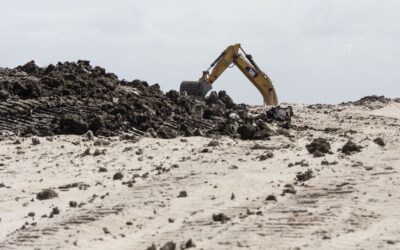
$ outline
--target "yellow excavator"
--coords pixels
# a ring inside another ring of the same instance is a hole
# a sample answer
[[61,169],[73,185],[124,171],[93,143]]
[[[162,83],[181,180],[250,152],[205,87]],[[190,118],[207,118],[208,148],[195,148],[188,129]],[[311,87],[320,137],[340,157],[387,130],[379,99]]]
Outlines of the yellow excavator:
[[[208,91],[212,90],[212,84],[232,63],[238,67],[241,71],[253,84],[259,91],[263,97],[265,105],[277,105],[278,101],[276,93],[272,83],[268,76],[259,68],[252,58],[252,56],[246,53],[243,49],[240,44],[236,44],[230,46],[226,49],[220,55],[203,74],[199,81],[183,81],[180,86],[180,91],[186,91],[190,95],[205,97]],[[211,74],[208,72],[212,69]]]

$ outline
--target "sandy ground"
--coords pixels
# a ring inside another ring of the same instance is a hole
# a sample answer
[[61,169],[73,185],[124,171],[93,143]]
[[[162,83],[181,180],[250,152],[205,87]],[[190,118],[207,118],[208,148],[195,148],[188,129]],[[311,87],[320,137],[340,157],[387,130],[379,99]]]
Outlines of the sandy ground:
[[[295,104],[293,124],[299,127],[298,131],[290,130],[290,136],[276,136],[267,141],[244,141],[227,138],[205,138],[197,137],[166,140],[143,138],[138,142],[109,138],[108,143],[97,138],[89,141],[79,136],[56,136],[50,140],[40,137],[40,144],[33,145],[31,138],[9,138],[0,142],[0,249],[146,249],[153,244],[158,248],[170,241],[176,242],[178,250],[190,239],[200,249],[400,249],[400,107],[398,103],[391,103],[375,111],[364,107],[319,106],[309,107]],[[304,146],[320,136],[330,141],[332,154],[315,159]],[[349,139],[362,146],[362,151],[349,156],[339,151]],[[48,188],[53,189],[59,196],[51,199],[37,200],[37,193]],[[303,182],[297,180],[296,175],[312,169],[313,178]],[[222,222],[213,220],[213,214],[225,214],[230,219]],[[372,141],[380,136],[386,144],[383,148]],[[117,172],[123,173],[122,179],[113,180]],[[178,197],[181,191],[186,191],[187,197]],[[277,201],[266,199],[271,195],[275,196]],[[256,143],[263,149],[254,149]],[[326,160],[330,165],[320,163]],[[18,139],[22,144],[15,144]]]

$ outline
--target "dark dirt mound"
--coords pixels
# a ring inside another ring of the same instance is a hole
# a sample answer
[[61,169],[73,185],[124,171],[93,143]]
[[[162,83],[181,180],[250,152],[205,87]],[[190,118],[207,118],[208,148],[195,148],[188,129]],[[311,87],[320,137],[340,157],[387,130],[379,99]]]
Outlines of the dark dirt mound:
[[314,139],[310,144],[306,145],[306,150],[307,148],[308,152],[314,155],[314,157],[319,157],[324,156],[325,153],[329,153],[331,147],[329,143],[326,139],[322,138],[316,138],[318,139]]
[[39,200],[43,200],[50,199],[58,197],[58,194],[53,190],[49,189],[45,189],[43,190],[37,194],[36,198]]
[[398,102],[399,98],[391,99],[384,96],[370,95],[371,96],[367,96],[363,97],[356,101],[344,102],[339,105],[348,105],[350,104],[358,106],[367,106],[373,103],[380,103],[385,104],[390,102],[391,101]]
[[89,62],[81,60],[77,62],[67,62],[40,68],[33,61],[13,69],[0,69],[0,129],[14,132],[23,136],[30,135],[37,135],[44,136],[56,134],[83,134],[90,130],[96,135],[110,136],[119,134],[123,132],[130,132],[135,134],[163,138],[174,138],[178,136],[202,136],[224,135],[246,139],[265,139],[274,134],[267,124],[273,122],[285,123],[285,128],[289,128],[291,111],[275,110],[256,116],[248,116],[246,105],[236,105],[225,91],[213,92],[206,98],[194,97],[172,90],[164,94],[156,83],[150,86],[147,82],[137,80],[131,81],[119,80],[115,74],[106,72],[102,67],[92,67]]
[[348,155],[359,152],[361,151],[362,147],[356,144],[350,140],[343,146],[343,147],[341,151],[343,153]]

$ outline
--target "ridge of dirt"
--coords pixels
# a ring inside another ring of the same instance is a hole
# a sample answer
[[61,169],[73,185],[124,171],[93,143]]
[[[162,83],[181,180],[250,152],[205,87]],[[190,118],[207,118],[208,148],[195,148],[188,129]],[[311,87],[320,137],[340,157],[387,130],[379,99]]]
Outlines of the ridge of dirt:
[[279,112],[280,108],[254,116],[248,114],[248,107],[243,104],[235,104],[225,91],[213,92],[206,98],[192,97],[174,90],[163,93],[158,84],[150,85],[146,81],[135,80],[131,81],[119,80],[115,74],[106,72],[104,68],[91,66],[89,62],[81,60],[76,62],[67,62],[40,68],[32,61],[12,69],[0,68],[0,131],[9,131],[22,136],[31,135],[47,136],[55,134],[83,134],[90,130],[96,135],[111,136],[127,132],[148,136],[169,139],[179,136],[203,136],[224,135],[246,139],[265,139],[276,133],[268,127],[274,121],[289,129],[291,112]]

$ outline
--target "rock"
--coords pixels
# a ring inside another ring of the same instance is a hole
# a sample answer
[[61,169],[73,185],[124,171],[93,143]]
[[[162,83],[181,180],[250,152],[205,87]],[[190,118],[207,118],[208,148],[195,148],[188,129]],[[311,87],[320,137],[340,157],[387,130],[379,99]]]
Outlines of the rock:
[[103,139],[98,139],[100,140],[96,140],[93,144],[95,146],[108,146],[112,143],[110,141]]
[[90,141],[95,139],[95,137],[92,131],[93,130],[88,130],[83,136],[85,139]]
[[193,248],[197,246],[193,243],[192,239],[190,239],[184,244],[183,249]]
[[325,153],[329,153],[331,147],[329,143],[326,139],[322,138],[316,138],[318,139],[314,139],[310,144],[306,145],[306,148],[309,153],[313,154],[314,157],[321,157],[325,155]]
[[69,206],[73,208],[77,207],[77,202],[75,201],[69,201]]
[[226,222],[230,220],[230,218],[224,214],[222,213],[218,213],[220,214],[213,214],[212,216],[212,220],[216,222],[226,223]]
[[385,144],[382,138],[379,137],[375,139],[374,138],[373,142],[382,147],[386,146],[385,145]]
[[248,125],[242,125],[244,126],[240,126],[237,131],[240,134],[240,138],[245,140],[250,139],[251,139],[254,134],[255,134],[256,130],[256,128],[252,126]]
[[304,182],[314,177],[313,172],[311,169],[309,169],[304,172],[300,172],[296,174],[296,180],[299,182]]
[[58,128],[62,133],[67,134],[76,134],[81,135],[87,132],[89,128],[88,129],[88,125],[80,116],[72,114],[68,114],[63,117],[59,122],[59,128]]
[[273,158],[273,154],[272,152],[268,152],[264,154],[260,156],[259,155],[259,160],[262,161],[272,158]]
[[82,155],[84,156],[91,155],[90,148],[87,148],[83,153]]
[[313,152],[313,156],[316,158],[325,156],[325,154],[318,150],[317,150]]
[[22,141],[20,139],[16,139],[13,144],[18,145],[22,144]]
[[101,116],[97,116],[91,120],[89,126],[88,124],[88,128],[92,131],[96,132],[105,127],[105,125],[104,118]]
[[106,234],[110,234],[111,233],[107,227],[103,227],[103,232]]
[[53,190],[49,189],[45,189],[43,190],[37,194],[36,198],[39,200],[43,200],[50,199],[58,197],[58,194]]
[[179,195],[176,197],[181,198],[187,197],[187,192],[185,191],[180,191]]
[[107,172],[108,171],[106,167],[99,167],[99,171],[97,172]]
[[209,147],[216,147],[220,145],[219,141],[215,140],[210,141],[207,145]]
[[33,212],[29,212],[28,215],[30,217],[34,217],[35,215],[35,213]]
[[360,146],[359,146],[350,140],[348,140],[348,141],[343,147],[341,150],[341,152],[347,155],[353,154],[354,153],[361,152],[362,147]]
[[31,141],[32,139],[32,143],[33,145],[37,145],[41,143],[39,139],[39,138],[36,137],[32,137]]
[[58,207],[54,207],[52,210],[52,214],[54,215],[58,215],[60,212],[59,208]]
[[99,155],[103,154],[104,151],[102,152],[98,149],[97,148],[93,154],[93,156],[99,156]]
[[275,195],[269,195],[266,197],[266,201],[277,201],[277,199]]
[[172,139],[177,137],[177,133],[170,128],[165,126],[161,126],[157,131],[157,134],[159,138],[166,139]]
[[176,243],[175,243],[171,241],[169,242],[168,242],[159,249],[162,250],[175,250],[176,248]]
[[156,246],[154,244],[154,242],[149,248],[148,246],[146,250],[157,250]]
[[113,175],[113,180],[121,180],[123,178],[123,174],[120,172],[118,172]]

